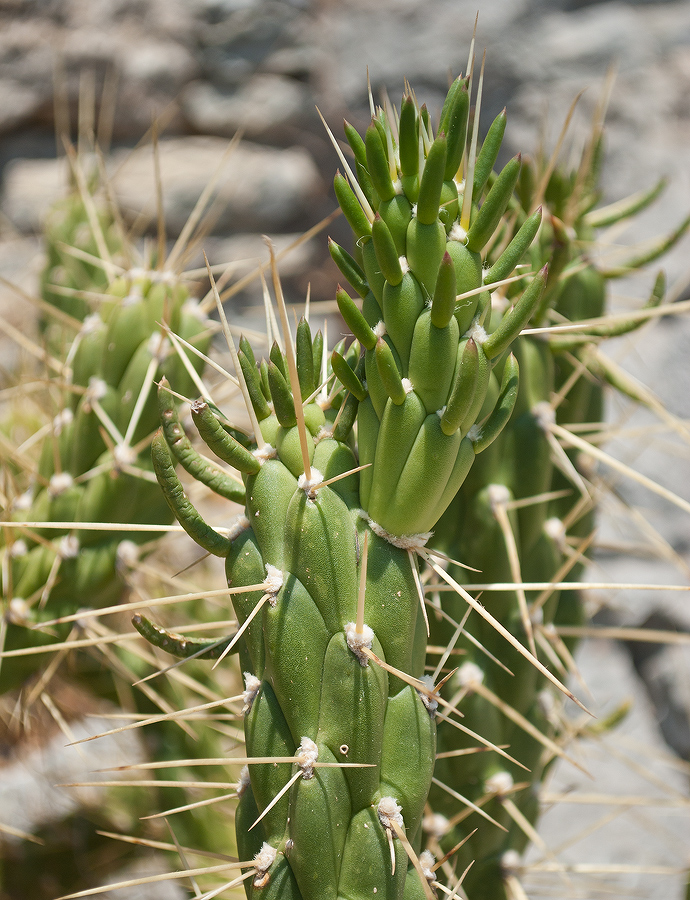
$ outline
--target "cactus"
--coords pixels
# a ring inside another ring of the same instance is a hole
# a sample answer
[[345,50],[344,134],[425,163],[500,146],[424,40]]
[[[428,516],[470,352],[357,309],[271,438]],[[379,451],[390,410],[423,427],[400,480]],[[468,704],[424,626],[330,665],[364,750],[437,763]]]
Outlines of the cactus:
[[[124,272],[107,289],[98,310],[85,319],[72,343],[60,371],[64,404],[54,417],[38,460],[34,485],[14,506],[15,522],[166,524],[170,515],[152,476],[147,437],[154,431],[158,415],[152,384],[164,374],[185,393],[194,383],[158,322],[162,322],[201,350],[208,347],[210,333],[205,323],[187,303],[187,289],[160,272]],[[135,530],[111,533],[80,528],[42,528],[25,526],[22,536],[4,549],[9,558],[3,569],[3,594],[10,600],[1,689],[18,684],[34,666],[32,657],[12,653],[54,640],[46,633],[26,630],[41,622],[71,615],[84,605],[93,606],[113,604],[123,589],[116,571],[118,548],[124,539],[139,544],[150,535]],[[202,364],[198,358],[192,365],[198,370]]]
[[[592,538],[594,505],[586,482],[578,471],[578,450],[561,451],[555,438],[567,427],[589,423],[594,434],[603,415],[603,384],[608,369],[595,346],[605,339],[623,334],[643,324],[643,317],[605,321],[606,280],[653,261],[688,230],[688,219],[645,254],[609,271],[597,268],[584,249],[595,243],[594,227],[626,219],[657,197],[661,184],[607,210],[597,210],[597,168],[602,136],[596,125],[578,170],[567,174],[552,165],[525,163],[514,201],[513,235],[540,204],[545,203],[545,224],[523,258],[534,268],[549,263],[549,279],[532,325],[583,323],[579,328],[518,337],[513,348],[522,371],[519,393],[510,421],[490,450],[480,459],[435,530],[434,545],[478,570],[479,574],[452,566],[450,572],[465,584],[516,583],[515,590],[491,591],[485,604],[502,624],[561,673],[572,670],[573,641],[559,639],[554,626],[582,625],[584,609],[577,591],[528,590],[518,585],[535,582],[545,584],[577,580],[583,568],[583,556]],[[501,647],[495,634],[481,620],[471,616],[462,635],[453,632],[465,605],[453,592],[438,595],[443,616],[432,616],[432,645],[452,644],[464,660],[451,683],[468,725],[509,750],[520,766],[487,754],[471,755],[472,741],[448,724],[439,726],[436,780],[430,795],[429,848],[446,852],[464,838],[471,823],[454,798],[459,794],[480,806],[495,824],[471,820],[478,826],[459,851],[459,868],[473,862],[463,886],[470,900],[491,900],[512,895],[507,886],[517,856],[531,839],[539,808],[538,791],[549,765],[565,753],[553,693],[537,684],[534,669],[515,651]],[[658,275],[646,307],[656,307],[664,297],[664,277]],[[499,260],[494,261],[484,279],[511,274]],[[430,657],[429,667],[437,672],[436,659]]]
[[[154,467],[166,497],[182,526],[208,552],[226,559],[227,580],[240,627],[221,654],[237,649],[245,679],[245,736],[248,770],[238,781],[237,839],[248,896],[357,898],[376,894],[388,898],[432,897],[435,877],[429,857],[420,857],[422,816],[433,774],[436,708],[449,705],[423,676],[427,628],[418,560],[434,563],[425,546],[431,530],[469,473],[476,455],[488,448],[508,421],[517,395],[518,364],[506,351],[541,301],[547,278],[546,268],[532,278],[489,335],[484,327],[492,313],[490,295],[482,283],[483,252],[498,229],[520,173],[520,158],[510,161],[487,191],[486,183],[502,139],[500,127],[475,159],[476,133],[468,140],[468,79],[457,79],[449,90],[435,138],[427,112],[407,93],[398,119],[380,109],[363,139],[346,122],[346,134],[356,160],[357,178],[342,156],[347,176],[336,175],[335,192],[362,251],[359,261],[331,241],[331,255],[362,299],[362,308],[340,287],[337,304],[356,340],[337,346],[324,365],[320,334],[313,338],[307,320],[300,321],[293,346],[274,261],[274,288],[282,314],[285,351],[276,342],[260,365],[246,340],[237,352],[229,339],[253,427],[253,443],[240,442],[207,399],[192,403],[192,415],[204,443],[223,461],[244,473],[246,508],[227,537],[206,523],[184,494],[175,471],[176,458],[192,473],[166,426],[153,442]],[[139,616],[134,625],[153,642],[180,656],[210,652],[210,643],[167,634]],[[540,217],[535,213],[504,252],[517,262],[536,234]],[[505,628],[501,633],[548,678],[563,687]],[[502,626],[475,604],[498,629]]]
[[[108,205],[89,215],[100,201],[87,192],[72,190],[46,217],[47,266],[42,277],[42,337],[48,348],[47,391],[39,400],[49,412],[48,421],[28,422],[25,398],[6,424],[11,438],[28,430],[31,438],[7,458],[8,485],[13,493],[0,541],[2,602],[0,626],[0,698],[21,722],[35,718],[34,702],[67,678],[95,704],[102,700],[123,702],[122,685],[146,674],[152,657],[131,646],[98,648],[99,638],[108,632],[89,612],[120,604],[137,578],[136,571],[173,519],[152,470],[150,444],[159,420],[155,383],[163,379],[186,395],[198,381],[212,337],[212,325],[190,295],[190,283],[178,272],[168,271],[161,256],[158,266],[130,266],[140,254],[121,238]],[[157,759],[187,757],[204,745],[209,756],[217,752],[211,731],[199,742],[193,727],[160,721],[160,707],[168,713],[211,692],[205,672],[203,685],[190,678],[156,690],[145,684],[125,707],[154,720],[147,746]],[[111,830],[117,823],[139,828],[137,818],[161,808],[157,791],[137,791],[118,797],[108,796],[98,824]],[[41,867],[64,841],[56,830],[45,829],[41,851],[26,843],[8,855],[8,878],[17,880],[18,859],[24,859],[28,876],[34,855]],[[224,827],[221,815],[210,809],[187,819],[177,833],[213,847]],[[91,853],[101,852],[103,843],[81,811],[72,827],[81,831]],[[73,885],[76,871],[85,867],[75,846],[68,885]],[[66,648],[82,645],[86,652],[69,656],[67,665],[57,670]],[[173,799],[179,806],[190,800],[181,788]],[[187,607],[206,620],[208,613],[191,602]],[[173,394],[167,393],[169,415],[174,417]],[[140,525],[159,528],[159,533],[138,529]],[[82,161],[74,158],[73,167],[80,174]],[[57,663],[45,663],[58,650]],[[174,775],[184,781],[183,768]],[[88,655],[93,644],[98,655]]]
[[[576,246],[606,215],[593,209],[596,180],[552,174],[541,193],[530,187],[541,180],[518,157],[494,174],[506,118],[499,114],[477,154],[478,112],[470,129],[470,77],[453,82],[434,133],[428,113],[407,90],[399,113],[378,109],[364,138],[346,122],[345,131],[355,162],[335,177],[335,193],[356,238],[354,256],[331,241],[331,255],[362,302],[338,288],[338,308],[355,337],[329,352],[304,318],[292,340],[274,256],[271,269],[284,335],[260,361],[244,337],[236,351],[217,292],[215,297],[251,422],[249,432],[232,426],[205,387],[190,413],[202,442],[224,465],[212,463],[184,431],[171,389],[189,394],[188,372],[165,370],[145,334],[153,318],[184,337],[180,287],[166,288],[159,272],[129,274],[110,285],[101,327],[88,320],[69,353],[68,407],[38,466],[48,490],[37,490],[24,521],[82,521],[90,514],[78,489],[49,490],[58,475],[114,488],[87,521],[138,523],[126,449],[147,450],[155,419],[163,426],[151,443],[153,468],[167,506],[205,552],[223,559],[239,629],[227,638],[202,638],[166,631],[138,611],[132,624],[151,644],[196,665],[238,652],[244,679],[244,755],[219,758],[213,741],[192,751],[184,738],[141,767],[176,775],[187,764],[247,765],[237,778],[236,839],[242,875],[204,895],[210,897],[243,883],[248,897],[427,900],[441,892],[477,900],[515,894],[516,851],[522,851],[537,813],[536,789],[550,758],[565,755],[544,678],[572,697],[538,657],[566,675],[568,647],[561,641],[544,657],[547,627],[581,614],[571,592],[495,591],[481,605],[458,581],[558,581],[576,578],[579,563],[565,565],[564,538],[590,529],[552,464],[553,425],[592,421],[601,393],[574,377],[573,358],[613,381],[615,376],[590,350],[592,341],[634,327],[597,322],[576,335],[518,336],[527,322],[546,324],[553,309],[575,321],[603,313],[603,276]],[[55,531],[35,526],[37,542],[29,553],[8,552],[15,584],[34,585],[31,607],[14,602],[6,621],[10,642],[37,612],[66,617],[83,602],[111,602],[107,586],[97,597],[92,565],[79,572],[55,543]],[[246,507],[229,528],[213,528],[198,513],[177,476],[177,466],[218,495]],[[31,579],[21,559],[49,548],[49,567]],[[426,620],[426,579],[448,584]],[[474,812],[492,821],[467,840],[465,819]],[[447,661],[464,640],[465,662],[445,677]],[[456,557],[483,570],[469,576],[454,566]],[[560,457],[569,477],[576,478],[573,453]],[[198,835],[207,850],[227,836]],[[118,475],[116,486],[101,478],[100,466]],[[664,285],[658,280],[649,303],[660,303]],[[553,523],[556,510],[568,520],[569,531]],[[158,406],[148,388],[154,380],[159,380]],[[156,516],[150,495],[142,520]],[[552,396],[562,390],[565,398],[554,412]],[[205,340],[192,322],[190,340]],[[151,472],[141,456],[133,465]]]

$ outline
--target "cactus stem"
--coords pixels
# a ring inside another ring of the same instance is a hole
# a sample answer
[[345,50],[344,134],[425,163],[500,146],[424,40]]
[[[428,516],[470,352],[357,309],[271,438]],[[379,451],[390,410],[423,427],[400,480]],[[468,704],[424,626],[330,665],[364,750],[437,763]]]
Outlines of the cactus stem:
[[242,371],[237,352],[229,327],[223,306],[205,252],[204,253],[204,260],[207,268],[207,272],[220,318],[227,344],[231,354],[238,382],[241,389],[257,446],[259,450],[263,449],[265,443],[250,397],[247,385]]
[[[582,539],[573,550],[553,576],[553,581],[555,585],[563,581],[574,566],[581,561],[592,543],[596,534],[594,529],[589,535]],[[542,591],[540,595],[534,600],[531,607],[533,613],[541,609],[552,594],[554,589],[549,588]]]
[[[429,554],[422,552],[423,556],[430,567],[445,581],[454,588],[457,594],[461,597],[518,651],[523,657],[529,661],[563,693],[589,715],[593,714],[575,696],[570,690],[566,687],[537,659],[497,620],[473,597],[455,580],[437,564],[433,560]],[[552,426],[556,429],[560,426]]]

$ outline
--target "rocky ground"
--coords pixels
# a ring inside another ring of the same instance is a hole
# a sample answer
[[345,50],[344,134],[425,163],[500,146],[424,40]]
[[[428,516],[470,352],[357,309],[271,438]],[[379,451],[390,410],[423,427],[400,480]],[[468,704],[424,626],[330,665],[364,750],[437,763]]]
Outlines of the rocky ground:
[[[6,281],[32,292],[43,260],[37,234],[45,208],[65,187],[65,165],[56,158],[55,128],[62,129],[68,110],[76,133],[78,98],[105,94],[101,136],[113,144],[108,159],[118,197],[132,218],[155,215],[150,147],[129,153],[157,116],[167,123],[161,142],[161,165],[169,238],[175,238],[235,130],[243,129],[246,140],[227,161],[219,188],[226,205],[205,245],[216,262],[263,255],[262,232],[281,240],[316,223],[335,207],[329,186],[336,160],[314,110],[316,104],[336,127],[344,111],[357,126],[368,120],[367,69],[376,98],[385,87],[396,100],[406,77],[432,109],[439,107],[449,75],[465,69],[477,0],[339,0],[6,0],[0,7],[0,277],[0,320],[28,332],[36,312]],[[583,89],[572,131],[582,133],[612,65],[618,70],[609,105],[604,194],[611,201],[667,175],[670,185],[663,198],[626,233],[611,240],[630,243],[668,231],[690,208],[690,2],[580,2],[569,0],[484,0],[479,11],[478,46],[486,49],[485,121],[508,106],[507,152],[533,151],[541,140],[552,147],[573,98]],[[638,699],[632,731],[662,756],[662,737],[681,758],[690,758],[690,648],[646,643],[619,645],[596,642],[583,648],[580,665],[603,710],[626,696]],[[687,584],[690,565],[688,514],[622,479],[617,483],[623,503],[635,504],[657,532],[664,553],[622,556],[619,545],[639,545],[648,526],[633,526],[609,503],[590,580]],[[690,420],[690,322],[670,317],[613,346],[611,353],[659,396],[677,418]],[[571,850],[570,861],[620,862],[676,866],[687,864],[688,821],[672,809],[660,823],[642,811],[629,831],[613,828]],[[690,631],[687,592],[634,591],[592,595],[599,622]],[[670,436],[652,442],[645,431],[637,441],[611,445],[628,461],[690,502],[690,462]],[[288,289],[295,300],[311,281],[314,298],[331,300],[336,276],[319,237],[288,264]],[[680,898],[682,875],[614,877],[619,896]],[[553,845],[587,823],[587,813],[561,803],[544,821],[543,831]],[[664,260],[674,298],[688,300],[688,238]],[[611,773],[610,753],[590,766],[621,793],[643,792],[639,783]],[[663,763],[656,776],[675,794],[687,794],[687,773]],[[610,420],[644,430],[654,417],[611,407]],[[10,369],[18,363],[15,338],[0,335],[0,364]],[[643,278],[615,286],[621,294],[643,296],[649,285]],[[557,770],[555,783],[568,786],[571,775]],[[666,836],[655,842],[640,836],[652,830]],[[550,896],[547,886],[535,884],[535,896]],[[256,299],[250,292],[240,299],[245,306]]]

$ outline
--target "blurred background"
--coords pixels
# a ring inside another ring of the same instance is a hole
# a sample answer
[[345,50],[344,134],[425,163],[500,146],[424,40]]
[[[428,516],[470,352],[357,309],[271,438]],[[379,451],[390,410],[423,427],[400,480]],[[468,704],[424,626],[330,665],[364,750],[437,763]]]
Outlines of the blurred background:
[[[95,98],[96,120],[116,193],[131,222],[139,222],[142,233],[155,234],[155,197],[150,140],[143,140],[155,119],[159,122],[161,170],[168,239],[175,239],[232,136],[240,129],[245,138],[225,167],[218,189],[225,205],[203,246],[213,262],[264,258],[263,233],[283,246],[336,209],[330,183],[338,161],[318,118],[316,105],[339,136],[343,114],[361,130],[369,119],[367,72],[377,103],[385,89],[397,105],[406,77],[436,119],[450,77],[465,71],[478,0],[312,0],[0,0],[0,320],[30,334],[35,330],[36,307],[19,301],[14,285],[34,293],[43,262],[39,230],[47,207],[65,192],[67,170],[59,134],[68,132],[77,141],[79,100]],[[483,0],[479,13],[476,49],[487,52],[482,115],[485,128],[505,105],[509,116],[504,155],[553,147],[574,98],[582,91],[562,157],[581,148],[588,123],[612,66],[617,72],[608,107],[603,199],[606,203],[648,186],[665,174],[670,184],[661,199],[616,241],[634,243],[671,230],[690,210],[690,2],[579,2],[575,0]],[[631,696],[639,700],[628,727],[633,738],[677,757],[677,791],[687,797],[687,772],[681,761],[690,759],[690,656],[684,646],[597,643],[584,648],[581,663],[598,701],[614,705]],[[670,318],[613,347],[617,360],[659,395],[675,415],[690,419],[690,329],[686,321]],[[641,488],[619,485],[624,500],[640,505],[676,555],[673,569],[653,559],[620,557],[614,549],[622,539],[615,518],[603,518],[592,580],[659,581],[687,578],[690,565],[690,531],[680,511],[656,504]],[[690,631],[688,595],[639,592],[607,598],[598,622]],[[282,271],[290,301],[303,299],[309,282],[314,300],[332,301],[338,276],[321,233],[285,260]],[[690,463],[683,456],[671,470],[651,445],[624,448],[626,460],[690,501]],[[575,851],[576,859],[610,861],[646,852],[646,838],[622,828],[618,842],[593,841]],[[664,260],[673,299],[688,300],[688,238]],[[680,881],[639,879],[629,883],[627,896],[680,898]],[[664,821],[655,857],[682,858],[669,835],[688,846],[689,828]],[[0,747],[0,808],[16,775],[14,750]],[[251,288],[233,298],[233,315],[252,319],[257,293]],[[0,366],[12,369],[17,345],[0,328]],[[643,297],[650,281],[629,279],[614,286],[618,293]],[[336,218],[327,231],[344,242],[346,230]]]

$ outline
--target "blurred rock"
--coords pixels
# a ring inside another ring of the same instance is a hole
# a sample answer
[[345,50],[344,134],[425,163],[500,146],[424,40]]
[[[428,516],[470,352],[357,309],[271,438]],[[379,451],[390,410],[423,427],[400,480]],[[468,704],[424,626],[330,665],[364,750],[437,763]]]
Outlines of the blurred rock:
[[232,93],[222,93],[211,84],[197,81],[188,85],[182,96],[182,110],[193,129],[202,133],[230,136],[241,129],[248,138],[256,138],[270,132],[273,139],[284,124],[297,119],[303,114],[309,103],[309,92],[306,87],[293,79],[278,75],[262,74],[254,76]]
[[[223,165],[214,203],[219,212],[214,228],[215,232],[276,231],[289,226],[308,210],[312,200],[323,188],[315,165],[306,151],[297,147],[280,151],[241,141]],[[160,141],[160,163],[166,221],[169,234],[179,233],[207,183],[222,163],[228,144],[220,138],[206,137],[189,137]],[[130,215],[138,215],[145,210],[153,220],[155,214],[151,151],[147,149],[136,153],[117,152],[112,159],[117,171],[114,181],[118,199]]]
[[[131,777],[131,773],[94,774],[97,770],[142,762],[145,756],[140,737],[130,731],[102,738],[98,742],[66,747],[67,741],[78,741],[119,726],[122,722],[101,716],[91,716],[70,722],[70,737],[59,731],[45,737],[41,745],[24,747],[20,743],[9,753],[4,754],[0,768],[0,807],[3,823],[26,833],[33,833],[51,823],[59,821],[82,807],[96,807],[104,801],[107,793],[106,788],[90,787],[66,787],[65,785],[86,780],[97,781]],[[7,840],[17,840],[10,835]]]
[[[686,877],[678,867],[687,856],[690,822],[687,812],[687,777],[669,753],[660,734],[655,713],[625,651],[613,642],[594,640],[583,642],[577,654],[577,665],[594,698],[582,697],[599,718],[594,721],[594,733],[568,748],[590,777],[563,760],[556,761],[545,788],[547,806],[538,827],[549,848],[559,848],[558,859],[566,865],[584,864],[590,870],[566,875],[571,890],[564,889],[563,874],[547,870],[553,859],[533,845],[526,854],[528,866],[523,882],[527,894],[547,900],[559,900],[568,894],[593,900],[611,897],[638,897],[647,900],[679,900]],[[631,710],[613,731],[596,733],[596,725],[631,701]],[[650,797],[647,804],[626,806],[627,797]],[[549,803],[549,795],[559,797],[558,801]],[[616,806],[616,798],[621,797],[622,805]],[[578,801],[578,792],[586,798]]]
[[30,339],[36,336],[38,316],[38,307],[26,300],[25,295],[35,295],[40,270],[44,263],[40,242],[37,238],[14,235],[5,237],[0,242],[0,360],[3,370],[15,373],[21,372],[24,367],[22,361],[26,356],[26,351],[20,347],[14,335],[13,329],[19,331],[23,337]]
[[[223,165],[216,193],[218,215],[213,226],[216,232],[273,232],[287,227],[307,212],[314,197],[323,190],[319,174],[309,154],[299,147],[279,151],[244,142],[237,146]],[[209,180],[221,165],[228,146],[224,139],[210,137],[188,137],[161,141],[159,145],[164,204],[168,235],[178,235]],[[6,168],[2,206],[2,210],[16,228],[24,232],[38,231],[45,208],[65,193],[67,182],[65,160],[15,160]],[[131,219],[141,215],[149,222],[155,222],[155,202],[154,169],[150,146],[134,152],[118,151],[111,156],[109,166],[114,175],[114,185],[117,198]]]
[[39,107],[42,99],[38,91],[26,85],[11,79],[3,78],[0,82],[0,95],[3,99],[0,109],[0,134],[10,131],[29,120]]
[[[190,894],[182,887],[179,879],[167,881],[151,882],[105,892],[100,895],[101,900],[186,900]],[[103,886],[113,883],[160,875],[171,870],[165,859],[152,853],[150,859],[137,862],[112,874]]]

